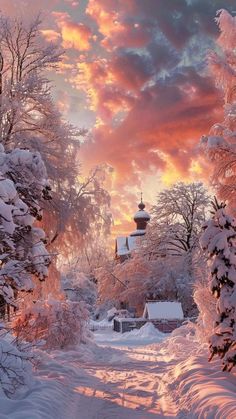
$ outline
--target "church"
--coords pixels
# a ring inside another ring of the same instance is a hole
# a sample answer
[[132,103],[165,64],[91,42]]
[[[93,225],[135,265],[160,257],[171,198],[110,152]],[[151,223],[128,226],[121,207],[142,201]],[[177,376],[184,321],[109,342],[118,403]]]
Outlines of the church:
[[150,216],[146,210],[145,212],[145,205],[142,199],[142,192],[141,195],[141,201],[138,206],[138,210],[135,214],[133,218],[136,224],[136,228],[128,237],[120,236],[116,238],[115,249],[115,257],[119,263],[123,263],[126,259],[130,257],[132,251],[136,249],[139,237],[145,236],[147,223],[150,221]]

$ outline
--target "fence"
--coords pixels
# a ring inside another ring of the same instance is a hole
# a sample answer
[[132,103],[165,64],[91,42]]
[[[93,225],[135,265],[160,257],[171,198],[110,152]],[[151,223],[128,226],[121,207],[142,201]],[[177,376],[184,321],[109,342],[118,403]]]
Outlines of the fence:
[[130,331],[134,329],[139,329],[144,325],[147,323],[151,323],[160,331],[164,333],[170,333],[174,330],[182,325],[186,320],[186,319],[181,320],[177,319],[169,320],[161,319],[163,320],[153,320],[141,318],[139,319],[121,319],[115,318],[114,321],[114,331],[122,333]]
[[89,329],[90,331],[105,330],[113,330],[113,322],[112,320],[110,324],[101,324],[97,323],[97,325],[95,322],[89,323]]

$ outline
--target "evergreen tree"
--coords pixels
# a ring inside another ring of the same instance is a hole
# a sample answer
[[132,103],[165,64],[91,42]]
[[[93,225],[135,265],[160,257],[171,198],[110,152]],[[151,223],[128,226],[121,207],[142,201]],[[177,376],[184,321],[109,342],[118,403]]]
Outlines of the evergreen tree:
[[211,266],[210,283],[210,289],[212,293],[217,299],[215,323],[212,336],[210,338],[210,360],[217,354],[223,361],[223,371],[230,371],[236,364],[236,327],[235,323],[236,319],[236,261],[236,220],[226,213],[224,203],[218,203],[216,199],[212,204],[214,209],[212,218],[205,223],[203,227],[204,231],[201,238],[202,248],[206,250],[212,262]]

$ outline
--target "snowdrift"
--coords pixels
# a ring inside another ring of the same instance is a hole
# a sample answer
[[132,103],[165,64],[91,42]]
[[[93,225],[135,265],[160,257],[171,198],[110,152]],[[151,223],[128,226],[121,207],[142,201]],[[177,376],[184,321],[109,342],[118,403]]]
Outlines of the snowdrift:
[[196,337],[194,328],[190,325],[186,325],[174,331],[163,344],[155,348],[160,351],[169,365],[163,379],[166,384],[167,390],[173,397],[181,413],[192,419],[235,419],[236,415],[236,371],[232,373],[222,372],[220,360],[217,359],[209,364],[208,360],[208,345],[201,346]]
[[139,329],[135,329],[129,332],[126,332],[122,334],[113,331],[105,330],[98,330],[95,334],[95,339],[98,343],[113,346],[137,346],[148,345],[148,344],[161,342],[162,340],[166,338],[167,334],[162,333],[157,329],[156,329],[152,323],[147,323]]

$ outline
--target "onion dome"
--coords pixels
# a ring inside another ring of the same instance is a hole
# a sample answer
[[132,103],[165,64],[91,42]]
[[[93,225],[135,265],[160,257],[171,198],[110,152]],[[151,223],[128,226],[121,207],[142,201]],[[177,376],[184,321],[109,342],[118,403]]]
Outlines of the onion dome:
[[142,196],[142,192],[141,194],[141,201],[139,205],[138,206],[139,210],[135,213],[134,218],[134,220],[137,226],[137,229],[133,232],[132,232],[130,236],[141,236],[145,234],[145,232],[148,221],[150,221],[150,216],[147,211],[143,210],[145,209],[145,204],[143,203]]

